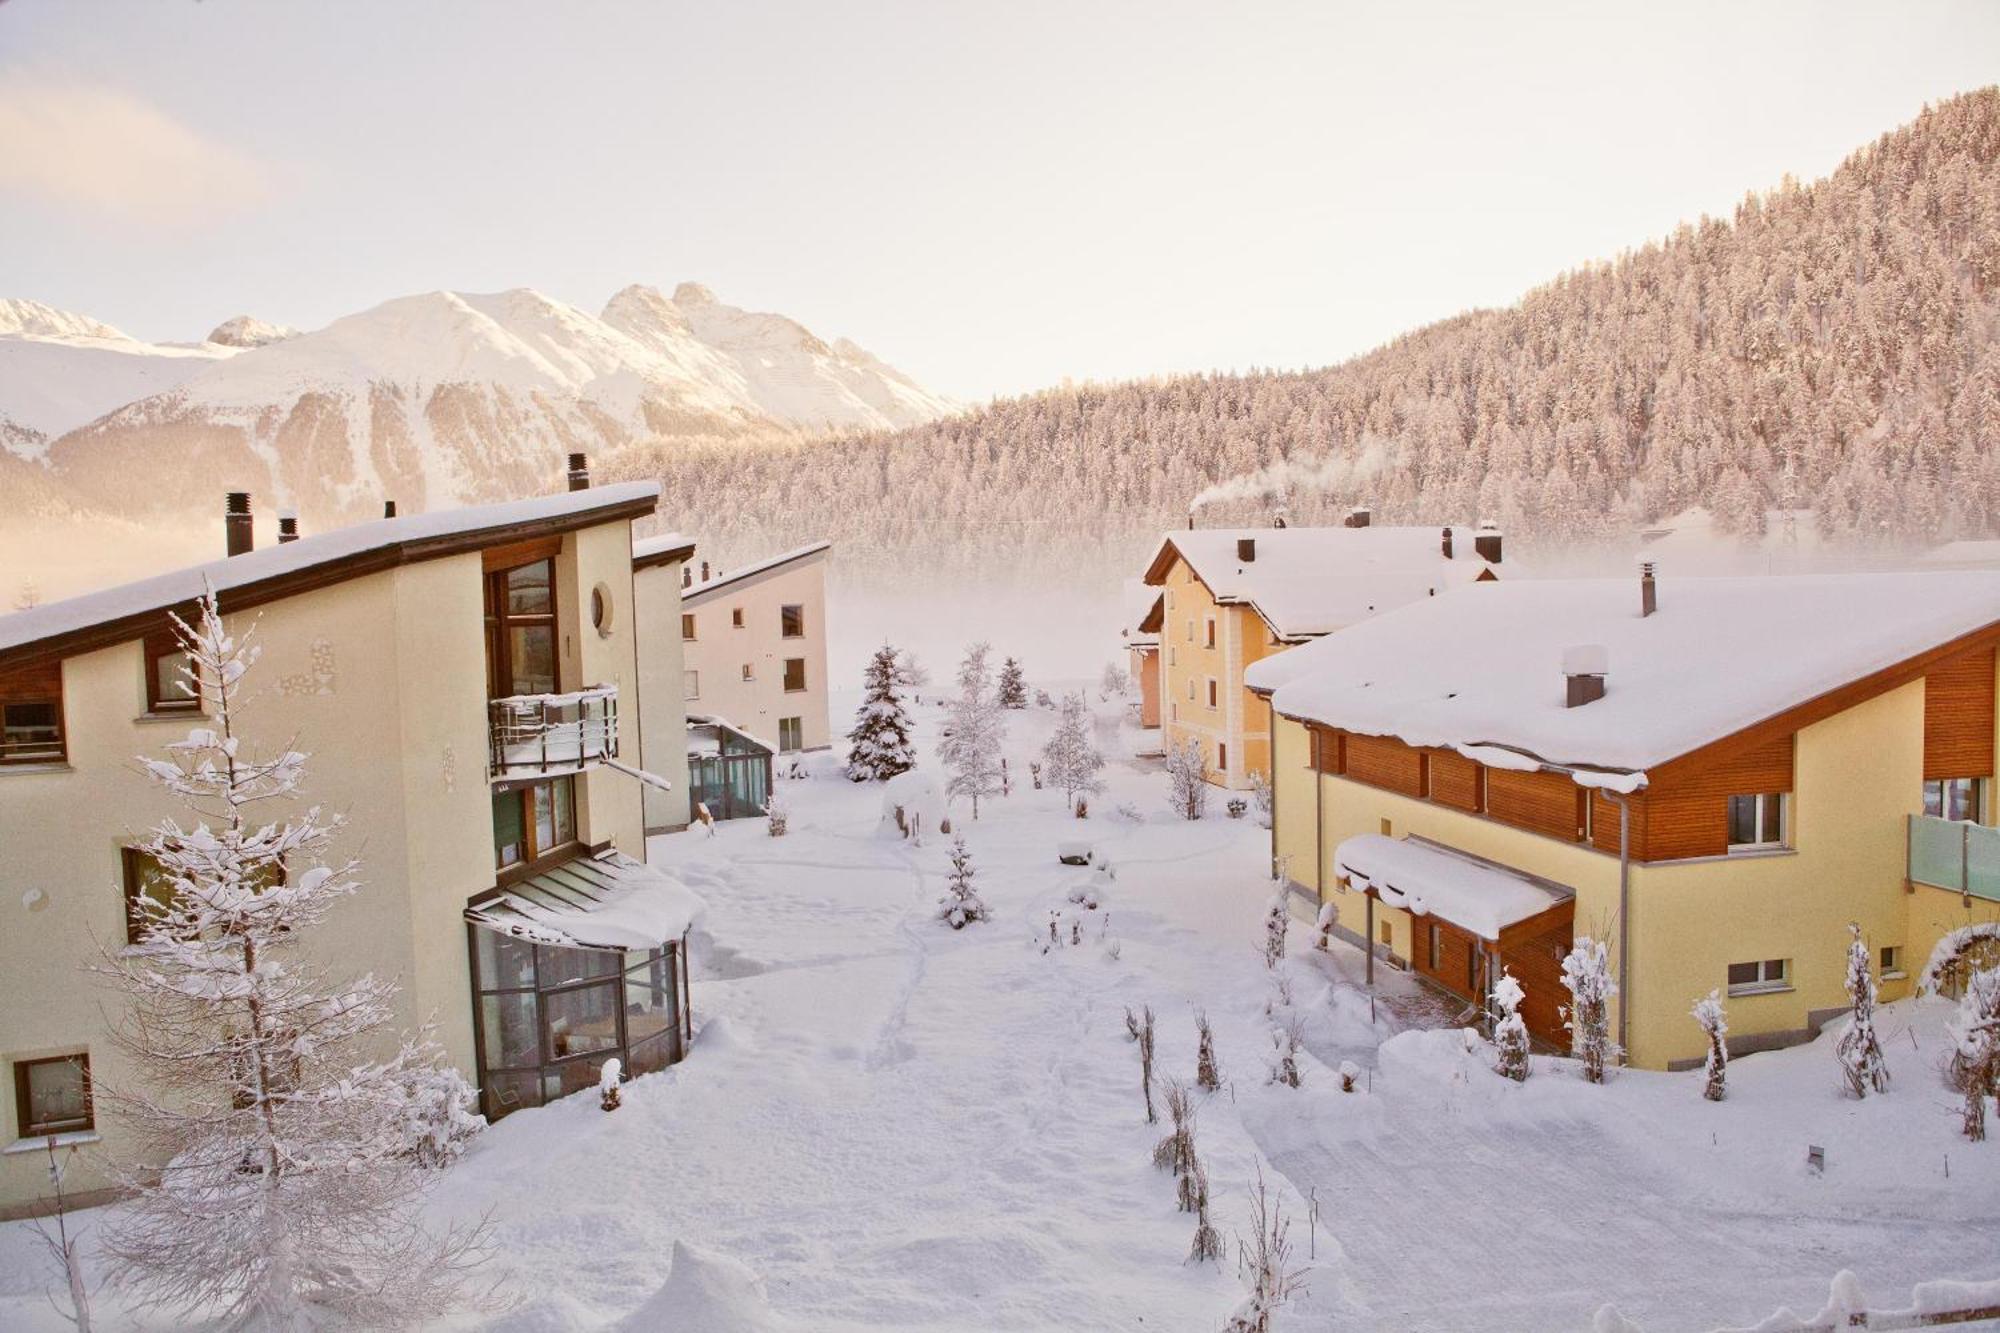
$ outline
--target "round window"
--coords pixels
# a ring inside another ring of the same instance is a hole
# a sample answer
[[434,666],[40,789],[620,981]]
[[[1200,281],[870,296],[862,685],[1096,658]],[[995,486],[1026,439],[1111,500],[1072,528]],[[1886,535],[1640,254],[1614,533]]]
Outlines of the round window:
[[591,595],[591,622],[601,637],[609,637],[613,630],[613,604],[609,589],[605,584],[600,583],[593,588]]

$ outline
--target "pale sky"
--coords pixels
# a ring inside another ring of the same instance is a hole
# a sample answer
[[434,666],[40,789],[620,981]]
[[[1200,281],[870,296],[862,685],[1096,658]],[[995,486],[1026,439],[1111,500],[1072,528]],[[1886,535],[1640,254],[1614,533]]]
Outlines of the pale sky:
[[1467,306],[1502,304],[1565,268],[1642,242],[1791,174],[1810,179],[1934,99],[2000,80],[2000,4],[1471,4],[971,3],[452,3],[0,0],[0,291],[91,314],[146,339],[190,339],[237,312],[309,328],[409,291],[531,286],[595,312],[621,285],[699,280],[733,304],[790,314],[824,336],[849,336],[934,388],[972,400],[1075,380],[1215,369],[1328,364]]

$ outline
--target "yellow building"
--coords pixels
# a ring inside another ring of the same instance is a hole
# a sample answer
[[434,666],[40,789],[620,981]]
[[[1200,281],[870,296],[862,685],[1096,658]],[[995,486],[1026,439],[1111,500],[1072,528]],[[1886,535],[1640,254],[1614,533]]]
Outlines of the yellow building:
[[1168,749],[1198,741],[1213,782],[1230,789],[1248,788],[1253,773],[1270,773],[1272,735],[1268,707],[1245,687],[1245,672],[1259,660],[1413,601],[1426,599],[1467,583],[1493,580],[1501,557],[1501,534],[1485,529],[1372,526],[1366,510],[1357,510],[1344,527],[1236,529],[1193,529],[1166,535],[1147,569],[1144,583],[1160,591],[1161,602],[1139,628],[1157,632],[1158,720]]
[[[182,655],[168,619],[213,587],[233,634],[255,625],[262,655],[247,686],[252,744],[306,752],[308,798],[350,820],[335,851],[361,859],[363,889],[335,908],[311,944],[335,977],[371,972],[401,981],[398,1020],[409,1031],[430,1020],[448,1057],[480,1090],[489,1117],[595,1083],[604,1057],[616,1053],[635,1072],[679,1059],[687,1033],[681,953],[691,895],[644,863],[631,524],[658,505],[651,482],[590,489],[577,460],[569,493],[507,504],[391,518],[250,550],[248,496],[231,495],[227,558],[0,618],[0,902],[9,915],[0,944],[0,1216],[32,1209],[45,1188],[48,1138],[80,1153],[71,1193],[103,1187],[100,1152],[124,1155],[123,1126],[99,1118],[88,1094],[92,1078],[127,1082],[133,1073],[103,1021],[114,998],[83,972],[104,947],[124,947],[136,897],[162,891],[141,847],[161,818],[186,812],[139,771],[134,756],[160,754],[202,719],[178,678]],[[621,931],[608,933],[591,908],[616,903]],[[630,938],[634,921],[658,926],[650,943]]]
[[1728,997],[1731,1048],[1750,1051],[1805,1040],[1843,1010],[1848,923],[1860,924],[1887,1000],[1903,996],[1941,934],[1967,922],[2000,919],[2000,833],[1992,829],[2000,574],[1951,573],[1672,580],[1517,581],[1465,590],[1399,611],[1251,669],[1249,682],[1278,715],[1274,863],[1308,911],[1331,903],[1338,933],[1387,965],[1411,969],[1473,1002],[1505,966],[1529,991],[1523,1014],[1538,1037],[1561,1043],[1559,961],[1577,935],[1608,941],[1619,990],[1615,1029],[1633,1064],[1664,1068],[1699,1061],[1704,1041],[1687,1010],[1712,989]]

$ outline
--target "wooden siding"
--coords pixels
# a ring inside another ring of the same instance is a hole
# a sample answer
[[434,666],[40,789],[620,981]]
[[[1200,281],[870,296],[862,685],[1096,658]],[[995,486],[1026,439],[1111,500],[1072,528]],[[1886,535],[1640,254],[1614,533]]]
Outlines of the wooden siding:
[[1309,730],[1312,746],[1311,765],[1320,772],[1337,775],[1346,773],[1346,735],[1342,732],[1313,726]]
[[[1475,953],[1483,952],[1484,944],[1477,937],[1435,916],[1412,918],[1412,965],[1415,970],[1450,992],[1470,1002],[1482,1001],[1483,997],[1471,984]],[[1438,934],[1439,954],[1434,967],[1430,949],[1430,934],[1434,928]],[[1482,971],[1478,975],[1483,983],[1485,978]]]
[[1567,774],[1541,771],[1534,772],[1489,768],[1486,777],[1486,812],[1506,823],[1569,841],[1577,841],[1582,834],[1583,792]]
[[60,661],[44,661],[9,670],[0,671],[0,703],[33,701],[47,699],[61,699],[62,670]]
[[1423,753],[1394,738],[1362,735],[1346,736],[1345,753],[1346,775],[1356,780],[1410,796],[1423,796]]
[[1923,775],[1925,779],[1992,776],[1995,736],[1995,653],[1991,647],[1964,652],[1933,667],[1926,675]]
[[1569,1044],[1560,1012],[1568,994],[1562,984],[1562,960],[1573,945],[1574,901],[1551,913],[1522,924],[1522,936],[1515,939],[1513,931],[1507,932],[1500,945],[1501,963],[1522,985],[1525,993],[1520,1012],[1532,1036],[1560,1047]]
[[1430,798],[1441,804],[1475,813],[1481,810],[1480,764],[1452,751],[1432,750],[1427,752]]

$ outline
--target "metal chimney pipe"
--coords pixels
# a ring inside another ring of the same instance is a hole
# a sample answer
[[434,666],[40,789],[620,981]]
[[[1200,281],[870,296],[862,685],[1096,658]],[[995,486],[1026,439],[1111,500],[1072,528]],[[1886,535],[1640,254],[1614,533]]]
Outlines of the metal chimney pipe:
[[280,544],[296,541],[299,537],[298,520],[294,510],[281,510],[278,519],[278,532],[277,539]]
[[226,492],[225,511],[225,532],[226,554],[231,557],[247,553],[253,549],[254,542],[249,493],[237,491]]
[[573,491],[589,489],[590,481],[586,454],[581,452],[570,452],[568,456],[568,490]]
[[1642,564],[1641,585],[1641,618],[1648,617],[1657,612],[1657,589],[1654,563],[1649,561]]
[[1448,524],[1442,528],[1441,539],[1441,551],[1443,559],[1450,560],[1454,558],[1454,540],[1452,528]]

